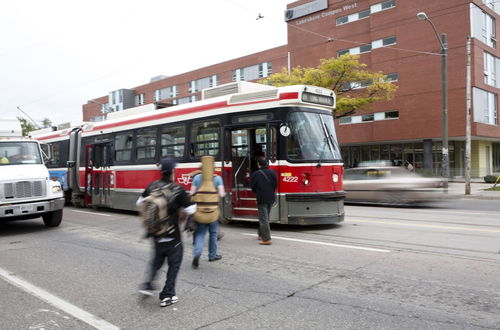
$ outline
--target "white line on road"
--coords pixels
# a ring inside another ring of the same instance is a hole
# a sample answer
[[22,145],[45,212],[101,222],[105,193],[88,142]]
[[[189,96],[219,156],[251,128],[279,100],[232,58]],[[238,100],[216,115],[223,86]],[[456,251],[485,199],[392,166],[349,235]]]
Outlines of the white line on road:
[[93,212],[82,211],[74,210],[70,210],[73,212],[82,213],[89,214],[93,215],[104,216],[108,217],[111,216],[111,215],[99,213]]
[[119,330],[120,328],[94,315],[89,313],[66,301],[42,289],[37,287],[30,283],[1,268],[0,269],[0,277],[4,278],[8,282],[25,291],[41,299],[61,310],[90,325],[97,329],[110,330]]
[[434,225],[421,224],[409,223],[395,222],[398,220],[392,221],[387,220],[385,221],[376,220],[356,219],[350,219],[350,222],[372,223],[377,224],[387,224],[399,226],[419,227],[422,228],[431,228],[451,230],[473,231],[478,232],[500,233],[500,230],[496,229],[490,229],[474,228],[454,226]]
[[[363,250],[367,251],[376,252],[380,252],[384,253],[391,252],[390,250],[373,248],[357,246],[339,244],[331,243],[316,241],[300,239],[282,237],[273,235],[272,237],[273,241],[274,239],[292,241],[304,243],[321,245],[328,246],[344,248]],[[249,236],[256,236],[256,234],[245,233],[241,233],[244,235]]]

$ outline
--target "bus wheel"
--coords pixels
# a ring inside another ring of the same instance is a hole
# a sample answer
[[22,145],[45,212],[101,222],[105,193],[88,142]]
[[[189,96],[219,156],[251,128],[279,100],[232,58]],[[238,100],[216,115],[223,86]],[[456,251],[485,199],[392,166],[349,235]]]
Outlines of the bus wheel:
[[61,210],[56,210],[58,211],[53,211],[42,215],[43,221],[46,227],[55,227],[59,226],[62,220],[63,215],[63,211]]

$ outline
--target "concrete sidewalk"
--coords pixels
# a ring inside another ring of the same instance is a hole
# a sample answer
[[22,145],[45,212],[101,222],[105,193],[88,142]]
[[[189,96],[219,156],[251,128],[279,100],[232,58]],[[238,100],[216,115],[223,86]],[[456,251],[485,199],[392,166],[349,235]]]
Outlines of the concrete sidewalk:
[[[448,185],[448,193],[458,198],[477,199],[492,200],[496,200],[500,201],[500,191],[485,191],[484,189],[492,188],[494,184],[490,183],[478,182],[471,182],[471,195],[465,195],[465,181],[451,181]],[[497,184],[497,188],[500,187],[500,184]]]

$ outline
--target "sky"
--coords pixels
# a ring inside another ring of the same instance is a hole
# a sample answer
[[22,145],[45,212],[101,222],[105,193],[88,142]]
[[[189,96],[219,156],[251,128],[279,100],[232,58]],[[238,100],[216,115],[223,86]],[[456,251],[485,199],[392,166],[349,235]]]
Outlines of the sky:
[[[286,44],[287,36],[284,14],[286,5],[296,0],[72,0],[0,0],[0,118],[20,116],[25,118],[30,117],[40,125],[44,118],[50,119],[54,124],[82,121],[82,105],[91,99],[106,95],[111,91],[123,88],[132,88],[148,83],[152,77],[160,75],[171,76]],[[260,14],[265,17],[257,19]]]

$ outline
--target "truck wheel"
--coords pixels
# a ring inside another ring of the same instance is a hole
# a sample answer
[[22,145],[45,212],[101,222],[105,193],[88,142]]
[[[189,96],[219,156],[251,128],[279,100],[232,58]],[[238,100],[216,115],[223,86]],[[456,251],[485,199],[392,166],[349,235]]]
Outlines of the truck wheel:
[[58,211],[53,211],[42,215],[43,221],[46,227],[55,227],[59,226],[62,220],[63,215],[63,211],[61,210],[56,210]]

